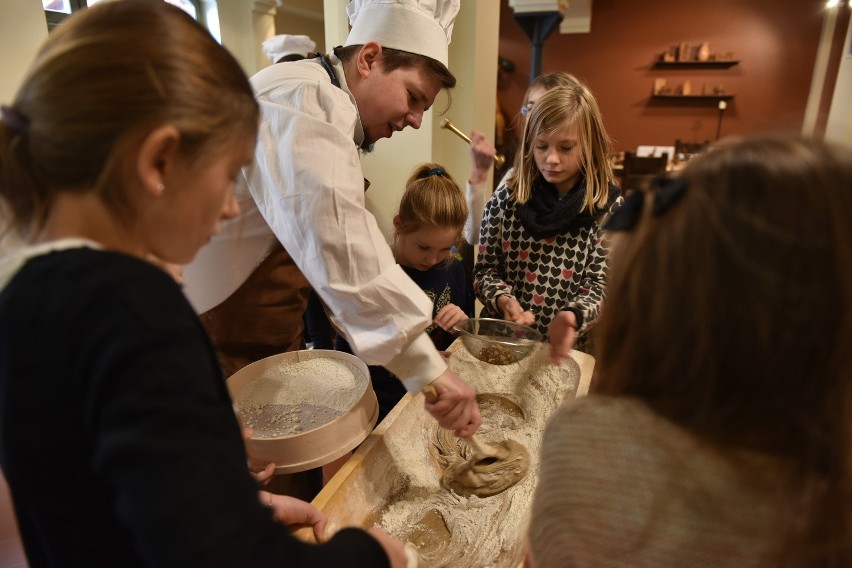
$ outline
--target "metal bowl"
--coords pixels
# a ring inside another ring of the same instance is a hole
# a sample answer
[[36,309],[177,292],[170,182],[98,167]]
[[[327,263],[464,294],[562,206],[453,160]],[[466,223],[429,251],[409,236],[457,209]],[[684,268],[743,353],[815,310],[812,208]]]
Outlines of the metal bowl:
[[540,332],[530,327],[504,320],[487,318],[472,318],[452,328],[460,337],[465,348],[476,358],[487,363],[502,365],[515,363],[527,357],[544,338]]

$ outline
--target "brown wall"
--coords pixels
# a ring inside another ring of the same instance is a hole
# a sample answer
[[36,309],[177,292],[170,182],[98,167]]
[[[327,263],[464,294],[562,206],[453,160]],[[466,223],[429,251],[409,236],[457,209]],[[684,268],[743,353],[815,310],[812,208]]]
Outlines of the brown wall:
[[[565,70],[585,80],[596,96],[616,151],[634,149],[639,145],[672,145],[676,138],[686,141],[715,140],[719,112],[714,101],[700,103],[689,101],[666,105],[650,98],[655,77],[666,78],[669,85],[690,81],[694,94],[703,82],[724,84],[725,92],[736,95],[724,112],[721,137],[779,130],[801,131],[822,25],[822,0],[716,0],[710,1],[658,0],[594,0],[590,34],[561,34],[555,29],[544,42],[541,72]],[[531,46],[528,37],[514,19],[508,0],[502,0],[499,55],[516,63],[516,72],[498,85],[498,97],[506,116],[516,115],[529,80]],[[693,45],[709,41],[711,52],[731,51],[740,64],[727,69],[656,69],[651,66],[661,52],[681,42]]]

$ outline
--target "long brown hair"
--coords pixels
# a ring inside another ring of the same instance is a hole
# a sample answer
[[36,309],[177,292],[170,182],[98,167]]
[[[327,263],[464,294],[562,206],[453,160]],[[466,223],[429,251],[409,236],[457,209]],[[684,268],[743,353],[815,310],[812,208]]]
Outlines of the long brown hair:
[[576,125],[580,155],[581,170],[586,178],[586,195],[583,208],[591,212],[604,207],[609,199],[609,186],[613,178],[611,166],[609,162],[610,140],[604,127],[602,117],[593,94],[579,80],[570,85],[554,87],[545,93],[533,107],[526,121],[520,147],[515,158],[514,170],[507,183],[512,190],[512,199],[518,203],[524,203],[531,197],[533,182],[541,175],[536,164],[534,155],[535,139],[540,136],[545,136],[561,127],[568,122]]
[[852,245],[852,153],[819,141],[790,137],[761,137],[724,144],[691,161],[680,177],[687,187],[681,199],[666,212],[652,213],[653,192],[647,195],[640,220],[632,232],[618,237],[612,250],[607,305],[599,321],[595,338],[597,365],[595,393],[634,397],[714,446],[727,451],[750,450],[774,457],[783,465],[782,478],[786,480],[779,543],[791,565],[852,566]]
[[191,159],[235,141],[254,142],[259,112],[248,80],[235,59],[186,13],[166,3],[142,0],[100,3],[73,16],[51,33],[32,64],[12,104],[6,108],[0,126],[0,201],[4,221],[26,238],[40,229],[54,196],[60,191],[96,192],[121,219],[131,217],[121,180],[123,150],[134,138],[140,138],[162,124],[172,124],[180,133],[181,150]]

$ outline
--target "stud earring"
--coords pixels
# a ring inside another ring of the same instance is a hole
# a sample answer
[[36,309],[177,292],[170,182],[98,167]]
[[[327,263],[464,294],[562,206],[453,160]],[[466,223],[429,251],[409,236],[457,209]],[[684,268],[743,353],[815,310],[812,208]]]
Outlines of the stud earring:
[[165,189],[165,187],[163,183],[161,182],[162,183],[158,183],[156,189],[158,194],[161,195],[164,193]]

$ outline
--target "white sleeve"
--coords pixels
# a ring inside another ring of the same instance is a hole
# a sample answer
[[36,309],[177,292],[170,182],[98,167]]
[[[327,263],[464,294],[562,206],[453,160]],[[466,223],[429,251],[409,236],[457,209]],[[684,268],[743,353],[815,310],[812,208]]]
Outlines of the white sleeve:
[[399,267],[373,216],[365,207],[363,174],[353,135],[357,113],[347,93],[324,82],[290,81],[259,95],[261,118],[255,164],[246,174],[249,189],[263,217],[317,292],[342,325],[354,350],[366,363],[386,366],[400,378],[409,390],[418,390],[439,376],[446,368],[446,363],[424,332],[432,320],[432,303],[426,295]]
[[472,184],[469,180],[466,184],[466,198],[468,209],[468,216],[465,224],[464,231],[465,240],[474,247],[478,244],[485,203],[487,199],[487,180],[479,184]]
[[[474,247],[479,243],[480,232],[484,214],[485,205],[491,194],[488,190],[486,181],[480,184],[471,184],[469,180],[466,183],[466,197],[468,208],[468,216],[464,230],[464,235],[467,242]],[[505,185],[509,176],[513,173],[513,168],[509,168],[497,186]]]

